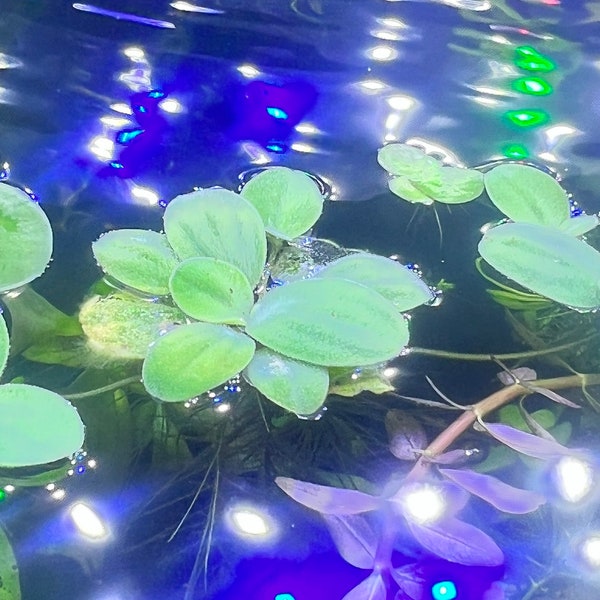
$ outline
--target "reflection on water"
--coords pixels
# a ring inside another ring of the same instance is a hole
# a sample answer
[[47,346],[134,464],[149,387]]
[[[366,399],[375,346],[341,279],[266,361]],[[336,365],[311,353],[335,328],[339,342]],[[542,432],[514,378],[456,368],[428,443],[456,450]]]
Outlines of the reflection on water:
[[[197,187],[237,187],[236,174],[271,165],[289,166],[317,176],[332,193],[313,236],[332,241],[327,250],[296,242],[270,273],[279,284],[346,248],[360,248],[418,263],[430,283],[451,281],[443,305],[411,318],[414,345],[477,353],[520,349],[499,306],[492,306],[471,267],[478,225],[494,219],[489,207],[440,209],[441,242],[434,215],[401,204],[386,191],[386,176],[376,164],[376,149],[388,142],[408,142],[451,166],[483,164],[510,158],[550,167],[589,214],[598,210],[599,69],[596,3],[553,0],[403,0],[382,2],[333,0],[219,0],[200,2],[43,3],[27,0],[4,7],[0,28],[0,179],[36,193],[55,230],[54,261],[35,289],[66,313],[74,313],[100,277],[89,247],[101,232],[122,227],[159,230],[166,200]],[[272,484],[276,475],[373,494],[405,468],[389,452],[385,421],[389,409],[406,410],[406,402],[385,394],[331,399],[320,419],[300,420],[244,392],[165,407],[150,401],[141,386],[134,384],[124,393],[111,389],[76,402],[88,429],[88,454],[72,463],[73,476],[36,487],[23,484],[33,474],[2,474],[0,515],[16,554],[24,599],[195,598],[277,600],[337,600],[364,582],[371,566],[356,567],[359,549],[333,539],[319,515],[294,502]],[[598,544],[596,463],[568,456],[540,471],[469,431],[460,450],[478,448],[469,461],[514,483],[557,491],[553,504],[525,518],[509,517],[482,504],[467,505],[468,520],[491,535],[506,554],[506,564],[498,567],[462,566],[429,556],[410,535],[396,540],[390,554],[407,598],[482,599],[561,597],[571,600],[597,595]],[[492,391],[496,365],[451,363],[410,352],[388,368],[402,395],[438,402],[424,378],[426,374],[460,404],[475,403]],[[81,369],[39,363],[12,355],[3,383],[19,377],[76,395],[132,375],[100,364]],[[536,416],[560,443],[597,452],[598,416],[586,408],[582,417],[538,403]],[[434,412],[424,402],[409,409],[431,438],[453,419],[452,411]],[[567,361],[593,371],[594,358],[572,354]],[[82,353],[63,339],[62,356]],[[374,513],[369,526],[382,528],[384,513]],[[426,509],[426,498],[418,497],[414,509]],[[572,400],[588,402],[586,388]],[[553,376],[558,362],[542,365]]]

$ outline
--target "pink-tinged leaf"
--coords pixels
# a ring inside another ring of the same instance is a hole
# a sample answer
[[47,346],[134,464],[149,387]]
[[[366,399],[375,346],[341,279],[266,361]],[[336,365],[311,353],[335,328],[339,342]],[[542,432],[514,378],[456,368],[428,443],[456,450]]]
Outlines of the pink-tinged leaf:
[[454,518],[448,518],[430,525],[414,523],[407,519],[408,527],[415,539],[428,551],[448,561],[471,566],[498,566],[504,562],[504,555],[492,538],[474,526]]
[[557,442],[545,439],[539,437],[500,423],[483,423],[484,428],[495,438],[499,441],[520,453],[536,458],[545,460],[558,458],[567,455],[572,455],[573,451]]
[[322,515],[338,551],[342,558],[351,565],[361,569],[372,569],[374,565],[374,558],[377,546],[377,537],[370,525],[365,518],[359,515]]
[[392,570],[391,574],[394,580],[400,589],[395,600],[421,600],[423,599],[426,582],[419,568],[413,564],[409,564]]
[[506,386],[519,382],[532,381],[538,378],[535,371],[527,367],[520,367],[507,371],[502,371],[497,374],[498,379]]
[[345,595],[342,600],[386,600],[387,596],[386,586],[380,573],[375,572]]
[[402,460],[415,460],[419,457],[420,453],[427,445],[427,437],[422,427],[418,421],[404,411],[396,410],[389,410],[386,415],[385,420],[385,424],[390,442],[390,451],[398,458]]
[[365,512],[379,508],[380,500],[374,496],[355,490],[350,490],[320,485],[284,477],[276,477],[275,482],[285,493],[298,502],[309,508],[325,514],[333,514],[337,515],[354,514]]
[[466,462],[471,457],[478,454],[479,450],[475,448],[471,449],[458,449],[449,451],[438,455],[434,457],[427,457],[427,461],[437,464],[458,464]]
[[471,471],[454,469],[439,469],[440,473],[473,494],[481,498],[503,512],[515,514],[523,514],[532,512],[545,502],[545,498],[539,494],[528,490],[517,488],[507,484],[492,476]]
[[533,386],[528,386],[528,388],[536,392],[557,403],[573,408],[581,408],[581,406],[572,402],[561,395],[551,390],[544,388]]

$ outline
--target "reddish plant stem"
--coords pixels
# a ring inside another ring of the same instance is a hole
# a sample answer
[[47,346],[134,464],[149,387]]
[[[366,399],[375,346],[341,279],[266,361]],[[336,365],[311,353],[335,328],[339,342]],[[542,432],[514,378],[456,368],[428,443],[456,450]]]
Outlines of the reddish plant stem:
[[463,413],[448,427],[435,438],[424,451],[422,455],[408,474],[404,481],[419,479],[426,474],[431,464],[431,459],[441,454],[479,419],[510,402],[519,396],[533,393],[530,387],[535,387],[555,390],[579,387],[583,384],[588,385],[600,384],[600,374],[591,374],[583,375],[578,374],[568,376],[530,381],[524,384],[516,383],[505,387],[495,392],[473,405],[466,407]]

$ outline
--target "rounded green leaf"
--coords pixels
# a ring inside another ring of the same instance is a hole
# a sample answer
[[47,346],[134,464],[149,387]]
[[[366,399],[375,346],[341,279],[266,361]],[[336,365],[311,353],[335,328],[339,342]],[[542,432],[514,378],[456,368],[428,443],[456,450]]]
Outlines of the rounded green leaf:
[[485,187],[490,199],[499,210],[512,220],[558,227],[564,221],[570,218],[570,209],[567,194],[556,180],[550,175],[534,167],[521,164],[502,164],[485,173],[484,178]]
[[317,277],[335,277],[345,279],[359,283],[376,291],[393,303],[399,311],[406,311],[431,301],[435,298],[435,294],[415,272],[393,260],[382,256],[366,253],[356,253],[331,262],[318,272]]
[[125,285],[149,294],[165,295],[169,293],[168,282],[172,271],[178,262],[164,235],[154,231],[135,229],[121,229],[107,232],[91,245],[95,257],[104,272]]
[[91,349],[104,356],[110,358],[131,360],[144,358],[151,343],[168,327],[185,320],[185,315],[176,308],[124,294],[117,294],[101,298],[96,296],[87,301],[80,309],[79,318],[81,325]]
[[164,401],[173,402],[185,401],[209,390],[236,375],[248,365],[255,351],[255,343],[248,336],[226,326],[208,323],[194,323],[176,327],[160,337],[151,345],[143,365],[142,376],[145,387],[150,394]]
[[324,366],[345,366],[368,365],[388,360],[398,355],[409,341],[408,324],[392,303],[370,288],[345,279],[317,277],[312,279],[296,281],[271,290],[255,304],[248,318],[246,329],[247,333],[264,345],[291,358]]
[[416,204],[420,204],[429,205],[433,204],[433,200],[430,196],[419,189],[405,176],[394,176],[389,180],[388,185],[389,188],[392,193],[409,202]]
[[256,285],[262,274],[266,259],[266,235],[263,222],[257,210],[245,199],[231,191],[219,188],[201,190],[187,194],[178,196],[169,203],[165,211],[164,220],[165,233],[171,246],[182,260],[200,256],[216,258],[232,264],[244,273],[252,286]]
[[426,181],[432,178],[436,178],[441,167],[442,163],[436,159],[426,154],[423,150],[406,144],[396,143],[391,143],[379,149],[377,157],[378,162],[388,173],[398,176],[405,176],[412,180]]
[[172,297],[176,304],[188,315],[196,319],[208,322],[241,325],[245,324],[245,317],[249,312],[254,302],[253,292],[246,276],[236,267],[224,261],[215,258],[199,257],[185,260],[173,271],[169,284]]
[[600,307],[600,253],[584,242],[554,228],[536,224],[535,223],[505,223],[487,231],[478,246],[480,255],[493,267],[502,274],[528,289],[562,304],[581,310],[592,310]]
[[323,404],[328,394],[329,376],[326,368],[289,358],[266,348],[262,348],[257,351],[245,370],[244,374],[248,381],[270,400],[280,406],[299,415],[311,415],[317,412]]
[[481,195],[484,189],[483,176],[479,171],[463,168],[448,166],[444,166],[439,170],[437,178],[426,181],[415,183],[421,192],[425,193],[434,200],[446,204],[456,204],[465,203],[473,200]]
[[0,309],[0,377],[4,369],[5,368],[9,353],[9,338],[7,326],[3,316],[1,308]]
[[599,223],[599,219],[597,215],[591,215],[584,214],[570,218],[562,222],[559,226],[560,230],[576,237],[582,236],[597,227]]
[[0,292],[14,289],[35,279],[43,273],[50,260],[52,252],[52,232],[50,224],[44,212],[25,192],[6,184],[0,184]]
[[56,393],[36,386],[21,384],[6,384],[0,386],[0,467],[23,467],[49,463],[69,456],[81,448],[84,440],[84,426],[75,408],[66,400]]
[[302,234],[312,227],[322,213],[323,198],[316,182],[303,172],[283,167],[271,167],[254,176],[242,189],[241,195],[254,205],[262,217],[267,232],[279,238],[290,240]]

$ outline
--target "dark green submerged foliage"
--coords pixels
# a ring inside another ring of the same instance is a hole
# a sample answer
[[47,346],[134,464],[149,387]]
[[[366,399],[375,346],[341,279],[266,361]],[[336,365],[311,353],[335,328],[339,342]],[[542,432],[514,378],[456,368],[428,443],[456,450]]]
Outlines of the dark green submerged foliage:
[[[379,162],[392,176],[389,190],[409,202],[463,204],[486,195],[506,219],[486,228],[479,244],[478,271],[494,285],[489,294],[505,307],[514,332],[536,351],[510,357],[516,359],[545,354],[555,364],[576,374],[561,378],[531,381],[517,376],[504,390],[461,412],[457,425],[446,428],[434,420],[439,436],[432,440],[402,411],[387,411],[378,398],[368,414],[386,424],[393,456],[416,463],[405,479],[383,484],[327,471],[335,461],[319,465],[317,450],[328,445],[324,436],[309,449],[316,461],[299,468],[284,432],[297,430],[297,417],[319,414],[325,403],[340,406],[339,414],[355,420],[369,400],[358,395],[365,390],[381,394],[395,391],[385,372],[386,363],[410,348],[409,311],[433,301],[437,294],[413,271],[390,259],[305,236],[320,216],[324,198],[314,180],[303,173],[282,167],[264,169],[237,193],[214,187],[176,197],[164,211],[164,232],[130,229],[109,231],[93,244],[93,252],[110,285],[100,282],[75,319],[62,314],[26,286],[43,272],[50,258],[52,234],[44,213],[24,194],[6,185],[0,186],[0,247],[1,253],[0,284],[12,326],[0,318],[0,371],[6,367],[10,350],[30,360],[73,367],[80,375],[64,396],[21,382],[0,385],[0,409],[24,430],[35,431],[34,442],[0,449],[0,467],[32,466],[51,474],[38,480],[41,485],[61,478],[55,462],[67,459],[83,445],[83,418],[97,453],[109,444],[127,453],[152,446],[153,463],[196,464],[199,456],[222,453],[238,473],[268,470],[254,452],[267,431],[279,486],[296,500],[324,514],[343,558],[359,568],[377,567],[357,592],[385,598],[384,571],[389,570],[399,588],[406,591],[408,571],[394,571],[391,561],[394,534],[406,527],[421,546],[445,559],[471,565],[497,565],[503,561],[502,550],[488,534],[457,517],[469,494],[483,498],[499,511],[514,515],[534,511],[547,500],[540,493],[511,486],[491,474],[514,461],[515,453],[550,461],[578,455],[565,447],[570,431],[559,431],[561,415],[574,406],[550,390],[579,386],[593,404],[586,387],[598,383],[595,361],[573,362],[576,357],[588,357],[598,340],[591,335],[600,301],[600,253],[584,238],[598,223],[596,216],[573,214],[567,194],[552,176],[530,165],[511,163],[484,169],[467,169],[446,165],[415,147],[394,143],[380,150]],[[503,451],[475,469],[453,467],[454,458],[465,459],[464,451],[446,449],[477,422]],[[406,507],[407,497],[424,482],[453,499],[449,516],[432,524],[417,521]],[[256,408],[244,412],[266,427],[254,438],[241,435],[241,408],[221,426],[212,408],[229,406],[228,395]],[[328,414],[330,434],[343,431],[344,451],[350,459],[372,431]],[[504,405],[535,392],[555,401],[550,408],[529,413],[521,404],[517,415]],[[363,513],[375,510],[384,513],[391,538],[378,531]],[[350,542],[359,532],[366,537],[359,552]],[[36,253],[15,252],[37,239]],[[441,403],[412,400],[436,411]],[[307,439],[295,437],[299,455]],[[356,402],[356,411],[345,409],[343,402]],[[120,434],[106,434],[106,421]],[[439,351],[439,357],[469,358]],[[19,437],[18,429],[11,429],[10,440]]]

